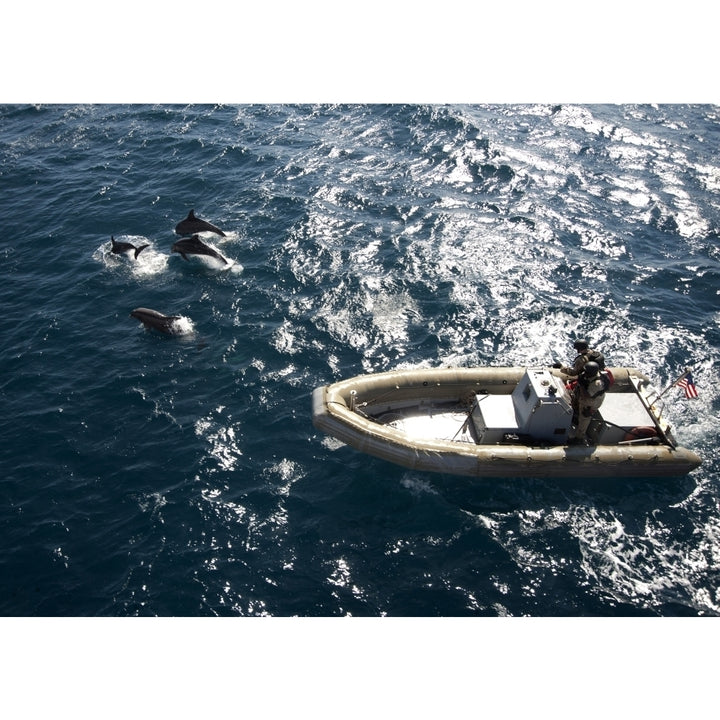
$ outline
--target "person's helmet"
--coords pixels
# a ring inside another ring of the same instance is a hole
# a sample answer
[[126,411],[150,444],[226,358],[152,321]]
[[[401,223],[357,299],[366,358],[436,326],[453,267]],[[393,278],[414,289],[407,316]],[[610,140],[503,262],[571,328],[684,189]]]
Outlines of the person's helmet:
[[583,370],[584,374],[587,379],[593,379],[599,374],[600,370],[599,364],[593,361],[588,361],[585,365]]
[[588,341],[584,339],[579,339],[574,342],[573,346],[576,350],[581,351],[587,350],[589,346]]

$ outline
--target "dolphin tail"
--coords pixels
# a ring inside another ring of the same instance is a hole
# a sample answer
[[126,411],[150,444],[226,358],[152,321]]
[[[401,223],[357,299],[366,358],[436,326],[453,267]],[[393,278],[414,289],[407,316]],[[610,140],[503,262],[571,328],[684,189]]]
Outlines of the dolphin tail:
[[135,248],[135,258],[136,260],[138,256],[145,248],[149,247],[149,244],[146,244],[139,247]]

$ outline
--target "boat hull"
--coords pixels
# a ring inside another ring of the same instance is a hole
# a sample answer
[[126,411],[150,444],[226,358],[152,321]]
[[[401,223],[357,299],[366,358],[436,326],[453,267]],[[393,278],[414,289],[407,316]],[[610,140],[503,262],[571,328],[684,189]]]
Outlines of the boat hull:
[[[446,439],[410,437],[398,428],[378,422],[370,412],[357,412],[360,404],[376,413],[385,404],[389,410],[418,401],[436,403],[471,397],[480,392],[509,395],[527,370],[523,367],[508,368],[448,368],[395,371],[360,376],[315,389],[312,398],[312,419],[315,427],[362,452],[411,469],[472,477],[596,477],[677,476],[684,475],[700,465],[701,460],[693,451],[667,443],[599,445],[595,446],[512,443],[479,444]],[[614,392],[630,391],[631,377],[648,380],[639,370],[613,367]]]

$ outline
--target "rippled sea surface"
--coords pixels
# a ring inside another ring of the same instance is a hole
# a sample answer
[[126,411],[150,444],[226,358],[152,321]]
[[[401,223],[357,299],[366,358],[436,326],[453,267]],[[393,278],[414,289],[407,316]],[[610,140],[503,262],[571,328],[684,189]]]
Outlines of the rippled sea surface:
[[[720,108],[711,105],[261,106],[52,106],[0,108],[0,191],[3,201],[0,427],[2,469],[0,613],[7,616],[720,616],[720,471],[717,370],[720,353]],[[663,389],[690,365],[701,397],[688,402],[677,388],[667,394],[675,435],[704,458],[702,467],[685,478],[592,480],[515,479],[477,480],[409,471],[354,451],[311,427],[310,398],[313,387],[353,375],[402,367],[537,364],[572,358],[572,339],[582,334],[603,350],[611,364],[638,366]],[[175,226],[191,209],[227,232],[211,241],[230,264],[171,254]],[[147,331],[128,314],[137,306],[183,317],[184,333],[173,337]],[[134,260],[110,253],[110,237],[148,247]]]

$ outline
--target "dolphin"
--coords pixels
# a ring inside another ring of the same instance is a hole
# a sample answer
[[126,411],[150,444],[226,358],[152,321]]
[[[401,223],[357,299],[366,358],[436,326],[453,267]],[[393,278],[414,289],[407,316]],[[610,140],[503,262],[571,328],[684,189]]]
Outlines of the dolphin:
[[176,234],[181,235],[189,235],[201,232],[213,232],[225,238],[225,233],[217,227],[206,221],[195,216],[194,210],[190,210],[187,218],[178,223],[175,229]]
[[230,264],[228,260],[215,250],[201,241],[198,235],[193,235],[192,237],[179,240],[172,245],[171,251],[179,253],[186,261],[188,259],[187,255],[203,255],[213,257],[221,261],[226,264]]
[[122,254],[134,251],[134,257],[137,258],[141,251],[149,246],[149,244],[145,244],[138,247],[128,242],[124,242],[116,241],[112,235],[111,238],[112,245],[111,252],[115,254]]
[[146,308],[136,308],[129,314],[141,322],[147,329],[153,328],[161,332],[168,334],[174,334],[173,325],[175,321],[180,320],[181,316],[171,316],[165,315],[155,310]]

